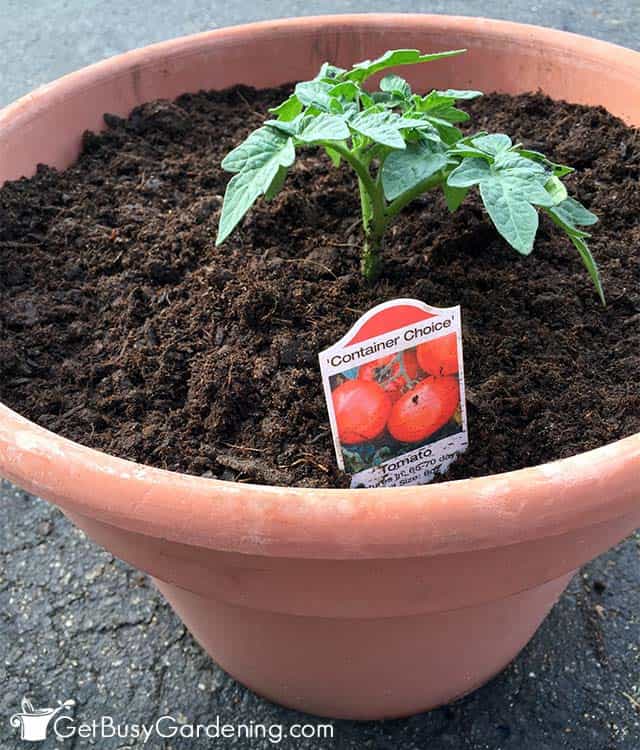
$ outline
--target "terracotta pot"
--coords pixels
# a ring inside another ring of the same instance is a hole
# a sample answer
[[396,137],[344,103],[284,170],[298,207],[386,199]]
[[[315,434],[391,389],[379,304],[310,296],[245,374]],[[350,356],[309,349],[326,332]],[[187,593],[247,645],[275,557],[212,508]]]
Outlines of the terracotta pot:
[[[226,670],[259,693],[288,706],[334,717],[378,718],[405,715],[442,704],[476,688],[500,670],[524,647],[577,568],[640,526],[640,435],[561,461],[496,476],[415,488],[349,491],[250,486],[170,473],[121,460],[64,440],[0,406],[0,474],[56,504],[96,541],[151,576],[199,641]],[[413,15],[360,15],[269,22],[211,32],[148,47],[90,67],[36,91],[0,113],[0,180],[32,173],[38,161],[65,168],[77,155],[83,130],[101,128],[103,111],[125,114],[141,102],[205,88],[222,88],[238,82],[264,86],[311,76],[326,59],[344,65],[400,46],[434,50],[467,47],[469,54],[409,70],[416,88],[450,87],[517,92],[539,89],[575,102],[602,105],[631,123],[640,124],[640,53],[557,31],[488,20]]]

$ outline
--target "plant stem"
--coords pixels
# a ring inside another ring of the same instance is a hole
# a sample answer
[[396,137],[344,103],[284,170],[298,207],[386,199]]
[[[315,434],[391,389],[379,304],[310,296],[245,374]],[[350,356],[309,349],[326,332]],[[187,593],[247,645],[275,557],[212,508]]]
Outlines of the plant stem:
[[373,203],[375,200],[376,187],[365,163],[360,160],[352,151],[340,142],[337,141],[333,142],[321,143],[325,148],[329,148],[340,155],[355,171],[361,184],[361,191],[364,187]]
[[446,178],[446,173],[441,171],[419,183],[414,187],[399,196],[386,207],[380,179],[374,182],[376,202],[371,201],[360,181],[361,204],[365,237],[361,261],[361,269],[364,276],[369,282],[374,281],[380,274],[382,267],[382,252],[384,243],[383,238],[387,227],[402,209],[417,197],[427,191],[438,187]]
[[330,147],[349,163],[357,174],[359,187],[364,237],[364,241],[361,256],[361,270],[367,281],[372,282],[379,276],[382,267],[381,254],[383,243],[383,236],[387,226],[387,218],[385,214],[385,204],[383,190],[379,180],[374,180],[369,171],[369,159],[359,157],[358,153],[351,150],[339,143],[325,144]]
[[[386,227],[386,221],[384,215],[384,202],[372,201],[370,195],[364,187],[362,182],[359,178],[360,196],[364,239],[361,257],[361,271],[367,282],[373,282],[380,274],[382,266],[381,257],[384,231]],[[381,197],[381,192],[378,188],[378,192]]]
[[358,177],[359,192],[360,198],[361,211],[363,231],[366,237],[370,231],[373,212],[372,202],[369,193],[365,188],[361,179]]
[[368,282],[372,282],[376,280],[380,274],[382,267],[382,257],[383,238],[381,235],[365,233],[364,241],[361,258],[361,270],[363,275]]
[[369,172],[369,160],[360,158],[359,153],[340,143],[332,142],[324,145],[339,154],[353,168],[357,175],[360,195],[364,240],[361,258],[361,270],[367,281],[372,282],[380,275],[382,264],[383,237],[389,222],[408,204],[421,194],[442,184],[447,176],[446,170],[442,170],[419,183],[398,197],[386,207],[381,180],[381,166],[378,172],[378,179],[374,179]]

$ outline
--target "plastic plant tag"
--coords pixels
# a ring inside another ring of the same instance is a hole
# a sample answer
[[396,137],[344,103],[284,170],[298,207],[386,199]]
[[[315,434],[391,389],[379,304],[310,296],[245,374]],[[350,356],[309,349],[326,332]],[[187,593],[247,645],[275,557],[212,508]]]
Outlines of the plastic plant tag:
[[351,487],[380,487],[429,483],[437,473],[446,471],[456,456],[468,448],[468,437],[465,402],[460,307],[438,309],[413,299],[396,299],[380,305],[363,315],[342,339],[319,355],[323,383],[338,464],[341,469],[352,475]]

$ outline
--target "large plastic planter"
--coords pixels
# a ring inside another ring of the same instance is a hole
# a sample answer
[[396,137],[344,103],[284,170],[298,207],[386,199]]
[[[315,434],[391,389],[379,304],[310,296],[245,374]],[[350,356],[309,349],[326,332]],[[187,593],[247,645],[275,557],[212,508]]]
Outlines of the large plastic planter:
[[[204,648],[230,673],[262,695],[292,707],[335,717],[377,718],[405,715],[447,702],[478,687],[505,666],[528,641],[577,568],[640,526],[640,434],[565,460],[490,477],[414,488],[349,491],[251,486],[165,472],[111,457],[58,437],[0,405],[0,474],[57,505],[89,536],[129,563],[147,571]],[[264,87],[309,76],[327,59],[343,65],[401,46],[431,51],[467,47],[468,54],[408,70],[416,89],[456,87],[515,93],[539,89],[574,102],[601,104],[630,123],[640,124],[640,54],[591,39],[535,27],[481,19],[412,15],[351,15],[259,23],[187,37],[125,54],[74,73],[21,99],[0,113],[0,181],[33,173],[38,161],[65,168],[77,157],[83,130],[102,128],[104,111],[125,115],[141,102],[205,88],[222,88],[240,82]]]

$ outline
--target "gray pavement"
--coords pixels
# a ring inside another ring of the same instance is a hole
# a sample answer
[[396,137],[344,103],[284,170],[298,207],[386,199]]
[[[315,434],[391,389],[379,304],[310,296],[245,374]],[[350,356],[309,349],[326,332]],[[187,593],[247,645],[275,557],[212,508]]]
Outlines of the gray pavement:
[[[285,733],[293,724],[314,720],[275,706],[240,686],[207,658],[144,576],[92,544],[56,509],[4,482],[0,497],[0,749],[15,750],[25,747],[8,721],[26,694],[39,706],[74,697],[78,721],[87,722],[107,714],[119,723],[150,723],[167,712],[180,721],[264,723],[273,727],[271,739],[177,739],[144,743],[139,739],[70,739],[57,746],[51,737],[38,748],[184,748],[359,748],[411,750],[637,750],[640,744],[640,534],[632,537],[585,568],[576,578],[528,647],[509,668],[487,686],[454,705],[402,721],[364,723],[334,722],[334,740],[276,740],[280,725]],[[493,16],[557,27],[640,48],[640,3],[636,0],[608,0],[582,3],[559,0],[456,0],[360,2],[219,2],[215,0],[184,0],[177,2],[70,0],[0,0],[0,105],[70,70],[128,49],[181,34],[258,19],[326,12],[382,11],[421,11]]]
[[40,85],[78,68],[109,56],[164,39],[233,24],[272,18],[329,13],[364,12],[420,12],[486,16],[542,25],[589,35],[632,47],[640,45],[640,0],[470,0],[377,0],[366,2],[351,0],[257,0],[253,2],[209,0],[109,0],[0,0],[0,106]]

